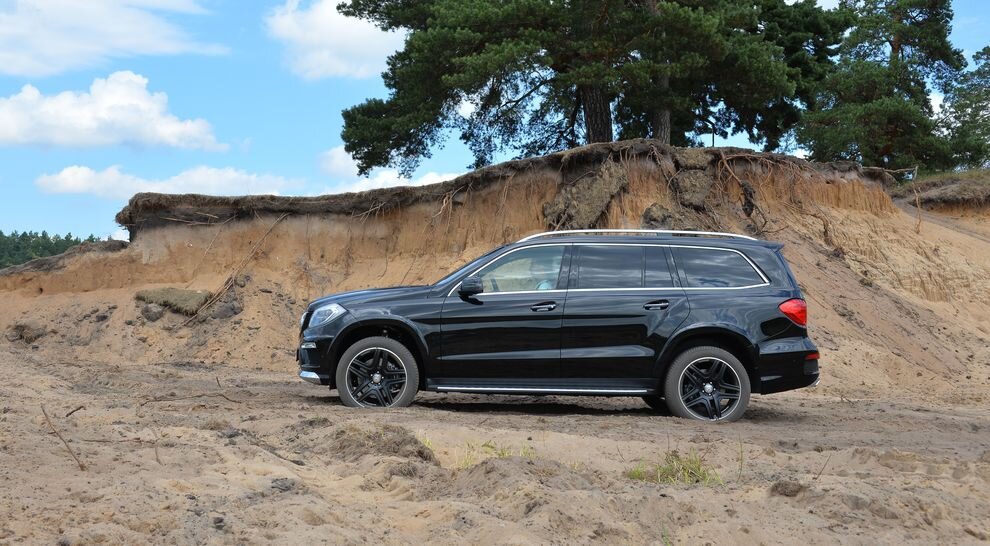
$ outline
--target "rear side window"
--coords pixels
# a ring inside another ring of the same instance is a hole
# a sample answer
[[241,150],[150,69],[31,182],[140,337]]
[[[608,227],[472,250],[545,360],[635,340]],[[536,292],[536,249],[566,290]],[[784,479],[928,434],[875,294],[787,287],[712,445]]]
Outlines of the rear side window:
[[576,289],[628,288],[643,288],[644,260],[644,247],[638,246],[582,246],[580,250]]
[[691,288],[733,288],[760,285],[766,282],[747,260],[740,254],[734,251],[714,249],[671,247],[675,262],[684,276],[685,286]]

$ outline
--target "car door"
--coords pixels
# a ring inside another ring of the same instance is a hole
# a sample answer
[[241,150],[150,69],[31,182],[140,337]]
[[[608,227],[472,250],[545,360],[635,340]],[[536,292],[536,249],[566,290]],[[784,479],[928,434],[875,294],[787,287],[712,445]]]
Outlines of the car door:
[[560,338],[570,244],[549,244],[518,248],[503,254],[472,275],[482,278],[484,292],[470,297],[461,296],[455,287],[445,299],[441,314],[440,356],[434,364],[432,373],[433,377],[483,380],[512,379],[552,379],[559,376]]
[[587,244],[574,247],[562,325],[561,372],[563,377],[571,379],[609,378],[653,384],[654,368],[660,354],[672,333],[689,314],[688,300],[670,272],[672,268],[668,250],[664,246],[625,244]]

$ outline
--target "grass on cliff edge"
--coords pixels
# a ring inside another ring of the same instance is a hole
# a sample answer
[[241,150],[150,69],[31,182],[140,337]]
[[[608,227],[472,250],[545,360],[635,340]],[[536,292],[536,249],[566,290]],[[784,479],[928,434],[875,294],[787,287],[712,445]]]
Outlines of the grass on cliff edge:
[[208,291],[189,290],[169,287],[137,291],[136,299],[148,303],[154,303],[181,314],[188,316],[192,316],[207,302],[211,295]]
[[966,171],[950,172],[922,177],[918,181],[901,185],[891,189],[890,193],[892,197],[913,199],[916,190],[922,204],[931,205],[953,204],[964,205],[981,205],[990,203],[990,169],[977,169]]

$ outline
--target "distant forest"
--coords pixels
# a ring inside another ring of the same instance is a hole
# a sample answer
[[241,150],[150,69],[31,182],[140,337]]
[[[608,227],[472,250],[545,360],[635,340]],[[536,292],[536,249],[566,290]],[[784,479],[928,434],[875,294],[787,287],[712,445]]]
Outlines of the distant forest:
[[36,258],[45,257],[59,254],[83,242],[95,242],[100,240],[92,235],[85,239],[81,239],[68,233],[64,236],[57,235],[51,236],[45,231],[39,232],[19,232],[15,231],[9,234],[0,231],[0,268],[3,268],[24,263]]

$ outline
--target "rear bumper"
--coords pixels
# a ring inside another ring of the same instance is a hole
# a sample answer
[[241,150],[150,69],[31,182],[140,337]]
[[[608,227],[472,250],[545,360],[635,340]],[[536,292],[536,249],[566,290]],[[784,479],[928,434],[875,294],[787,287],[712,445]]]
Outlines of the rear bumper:
[[760,344],[760,354],[756,369],[760,385],[754,385],[753,390],[762,394],[768,394],[812,386],[817,384],[820,378],[819,362],[817,358],[807,360],[808,356],[816,354],[818,350],[812,341],[806,337],[771,340]]

